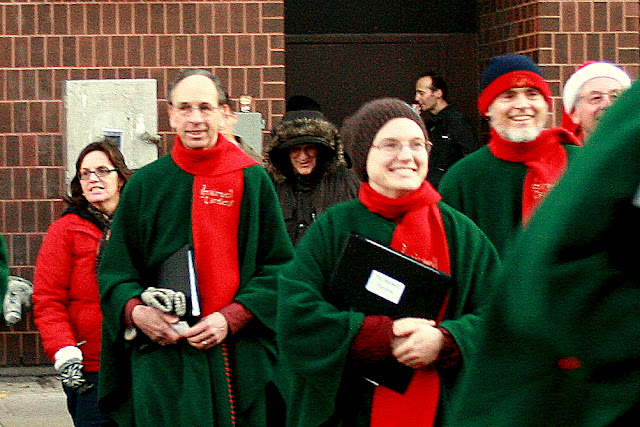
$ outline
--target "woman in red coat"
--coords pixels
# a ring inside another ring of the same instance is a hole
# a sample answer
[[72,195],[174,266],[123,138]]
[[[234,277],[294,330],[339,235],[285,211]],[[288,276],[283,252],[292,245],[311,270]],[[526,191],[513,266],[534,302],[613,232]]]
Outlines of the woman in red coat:
[[131,173],[124,161],[122,154],[116,146],[106,141],[98,141],[90,144],[82,150],[76,163],[76,173],[70,184],[71,194],[65,197],[68,207],[61,217],[50,226],[42,244],[37,258],[33,294],[35,322],[40,333],[44,349],[60,375],[67,398],[67,407],[76,426],[103,425],[109,422],[97,407],[97,384],[100,359],[101,328],[102,316],[100,309],[97,276],[96,272],[100,248],[108,237],[112,218],[119,201],[121,192]]

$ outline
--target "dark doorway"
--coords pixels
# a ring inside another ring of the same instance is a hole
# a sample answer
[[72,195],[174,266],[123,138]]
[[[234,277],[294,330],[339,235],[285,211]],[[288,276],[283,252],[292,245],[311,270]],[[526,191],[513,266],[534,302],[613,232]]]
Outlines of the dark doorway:
[[330,0],[285,0],[285,34],[432,34],[455,33],[477,33],[476,1],[470,0]]
[[448,81],[453,102],[472,118],[476,120],[475,100],[477,96],[477,31],[475,3],[467,0],[422,0],[390,1],[368,0],[361,1],[285,0],[286,82],[286,96],[305,95],[318,101],[329,119],[338,125],[367,100],[384,96],[397,97],[409,102],[413,100],[415,80],[422,71],[434,69],[440,72]]

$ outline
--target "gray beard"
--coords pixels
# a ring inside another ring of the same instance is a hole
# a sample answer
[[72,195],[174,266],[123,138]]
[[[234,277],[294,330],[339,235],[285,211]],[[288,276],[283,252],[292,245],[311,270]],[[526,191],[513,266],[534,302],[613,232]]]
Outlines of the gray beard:
[[516,129],[495,127],[496,132],[503,138],[509,141],[518,143],[522,143],[529,142],[537,138],[540,134],[542,132],[542,128],[534,127],[523,129]]

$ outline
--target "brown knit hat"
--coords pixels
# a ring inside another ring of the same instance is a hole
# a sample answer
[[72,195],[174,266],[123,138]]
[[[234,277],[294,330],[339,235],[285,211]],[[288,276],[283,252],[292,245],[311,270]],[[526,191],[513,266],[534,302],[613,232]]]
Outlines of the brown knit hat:
[[367,102],[354,114],[346,119],[341,130],[342,140],[346,151],[352,160],[352,169],[363,182],[368,182],[368,177],[366,171],[366,160],[375,135],[389,120],[396,118],[408,118],[416,122],[420,127],[428,141],[428,134],[423,121],[419,114],[405,102],[395,98],[382,98]]

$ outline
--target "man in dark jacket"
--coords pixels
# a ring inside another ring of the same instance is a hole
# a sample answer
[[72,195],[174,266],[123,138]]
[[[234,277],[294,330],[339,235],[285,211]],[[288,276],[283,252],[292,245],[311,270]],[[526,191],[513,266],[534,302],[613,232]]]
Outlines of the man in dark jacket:
[[332,205],[356,198],[360,182],[352,171],[346,167],[342,143],[339,139],[337,128],[325,119],[321,112],[309,110],[288,111],[280,122],[273,130],[265,151],[267,169],[274,182],[282,208],[288,233],[295,246],[311,223],[325,210]]
[[441,178],[451,165],[463,157],[476,150],[479,146],[477,138],[471,122],[467,117],[448,101],[448,87],[444,78],[433,72],[429,71],[420,76],[416,82],[415,99],[426,125],[433,147],[429,157],[429,172],[426,179],[437,188]]

